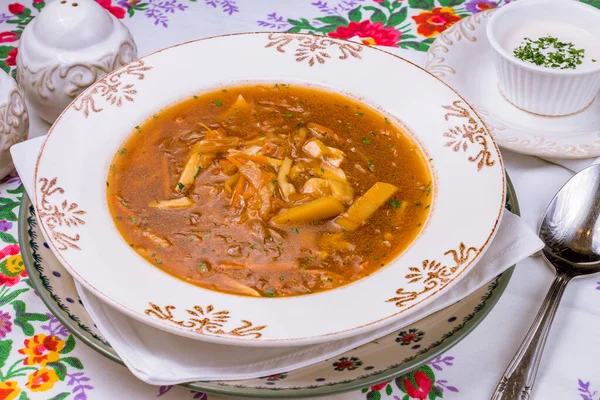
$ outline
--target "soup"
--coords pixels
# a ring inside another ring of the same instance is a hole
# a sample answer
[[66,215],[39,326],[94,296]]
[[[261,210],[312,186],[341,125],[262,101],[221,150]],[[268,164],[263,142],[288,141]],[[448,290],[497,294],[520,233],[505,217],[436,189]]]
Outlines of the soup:
[[417,237],[429,213],[432,196],[432,178],[424,156],[419,148],[401,128],[377,111],[348,97],[314,88],[281,84],[262,84],[226,88],[197,95],[159,112],[134,129],[115,156],[106,182],[108,204],[118,230],[132,248],[152,264],[170,274],[204,288],[241,295],[275,297],[306,294],[332,289],[368,276],[396,258]]

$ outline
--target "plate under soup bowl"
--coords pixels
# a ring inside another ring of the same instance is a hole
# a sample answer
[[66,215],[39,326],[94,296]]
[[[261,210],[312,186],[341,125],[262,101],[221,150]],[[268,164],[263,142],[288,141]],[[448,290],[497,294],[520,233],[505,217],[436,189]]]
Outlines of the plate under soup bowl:
[[[389,324],[419,309],[452,288],[476,263],[492,241],[502,217],[505,193],[505,178],[500,153],[489,132],[471,107],[453,90],[427,72],[402,58],[361,44],[310,35],[279,33],[248,33],[202,39],[162,50],[133,62],[105,76],[75,99],[53,125],[40,152],[35,173],[35,205],[40,225],[53,253],[76,279],[100,299],[120,311],[154,327],[199,340],[250,346],[288,346],[325,342],[359,334]],[[169,275],[144,259],[124,240],[114,224],[107,201],[107,177],[114,158],[123,143],[142,122],[170,106],[216,88],[265,83],[312,87],[347,95],[381,112],[406,133],[426,157],[433,181],[428,220],[413,243],[395,259],[371,275],[341,287],[312,294],[280,298],[240,296],[206,289]],[[208,63],[197,62],[200,53],[216,61]],[[389,75],[372,71],[393,71]]]

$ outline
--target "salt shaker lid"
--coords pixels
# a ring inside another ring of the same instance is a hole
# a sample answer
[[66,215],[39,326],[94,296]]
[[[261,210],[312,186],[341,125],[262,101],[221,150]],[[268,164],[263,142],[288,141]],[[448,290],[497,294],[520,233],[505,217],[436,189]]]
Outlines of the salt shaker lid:
[[57,0],[48,4],[44,9],[27,27],[24,31],[21,39],[19,51],[26,53],[29,62],[43,61],[47,59],[54,59],[58,58],[61,63],[68,63],[83,59],[97,59],[109,49],[115,47],[128,38],[132,41],[130,33],[124,25],[93,0]]
[[98,4],[92,0],[58,0],[47,5],[44,10],[37,18],[33,29],[40,42],[59,49],[78,49],[84,47],[89,47],[99,43],[114,30],[114,22],[110,15]]

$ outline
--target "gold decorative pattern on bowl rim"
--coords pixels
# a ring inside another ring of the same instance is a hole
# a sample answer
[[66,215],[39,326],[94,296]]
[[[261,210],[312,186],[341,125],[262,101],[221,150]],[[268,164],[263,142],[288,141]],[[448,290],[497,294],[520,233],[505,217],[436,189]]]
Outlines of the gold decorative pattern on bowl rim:
[[38,179],[41,184],[39,202],[39,217],[45,225],[49,228],[52,239],[56,242],[56,246],[58,250],[65,251],[69,249],[81,250],[77,243],[80,239],[79,233],[71,236],[63,232],[61,232],[62,228],[74,228],[86,224],[82,217],[86,212],[80,209],[78,204],[56,195],[65,194],[64,189],[57,185],[58,177],[51,178],[53,179],[43,178]]
[[275,46],[278,52],[285,53],[285,47],[289,44],[295,41],[298,43],[294,54],[298,63],[307,60],[310,67],[315,66],[315,61],[319,64],[324,64],[327,59],[332,57],[331,48],[341,61],[350,57],[361,59],[360,53],[363,48],[360,44],[353,45],[352,42],[336,40],[325,36],[308,35],[280,33],[272,33],[267,37],[270,41],[265,47],[267,48]]
[[485,126],[479,124],[468,109],[462,100],[457,100],[450,106],[443,106],[443,108],[449,111],[444,117],[447,122],[452,117],[467,119],[467,122],[462,124],[462,127],[457,125],[443,134],[448,140],[444,146],[451,147],[454,152],[458,152],[462,149],[466,153],[469,149],[469,144],[479,146],[479,150],[475,156],[469,156],[468,160],[477,164],[478,171],[485,167],[491,167],[495,165],[495,160],[492,160],[492,156],[489,150],[488,140],[491,136],[487,131]]
[[150,307],[144,311],[147,316],[153,316],[161,320],[166,320],[183,328],[191,329],[198,333],[206,333],[220,335],[239,336],[237,337],[248,336],[259,338],[263,335],[261,332],[267,325],[254,326],[252,322],[245,320],[241,320],[242,325],[228,331],[223,330],[223,326],[227,324],[230,317],[230,312],[226,310],[216,311],[213,305],[209,305],[204,308],[202,306],[196,305],[191,309],[186,310],[190,317],[188,320],[176,320],[172,312],[177,308],[172,305],[167,305],[162,308],[154,303],[149,303]]
[[107,105],[119,107],[123,105],[124,100],[133,102],[136,94],[135,84],[131,83],[124,84],[122,78],[129,77],[137,77],[137,80],[143,80],[146,76],[142,73],[153,68],[145,64],[144,60],[140,59],[126,65],[125,67],[105,76],[94,85],[92,90],[77,98],[74,104],[74,109],[78,111],[82,111],[86,119],[91,112],[98,113],[104,109],[96,105],[96,101],[101,98],[105,99]]
[[457,250],[449,250],[444,253],[444,256],[452,255],[454,265],[451,267],[434,259],[430,260],[422,260],[422,267],[409,267],[410,273],[405,276],[409,284],[422,282],[423,288],[412,291],[407,291],[406,288],[399,288],[396,292],[397,296],[389,299],[385,302],[392,302],[398,307],[404,307],[409,302],[415,301],[422,295],[436,288],[441,289],[455,278],[455,274],[459,267],[477,256],[482,250],[474,247],[467,247],[461,242]]

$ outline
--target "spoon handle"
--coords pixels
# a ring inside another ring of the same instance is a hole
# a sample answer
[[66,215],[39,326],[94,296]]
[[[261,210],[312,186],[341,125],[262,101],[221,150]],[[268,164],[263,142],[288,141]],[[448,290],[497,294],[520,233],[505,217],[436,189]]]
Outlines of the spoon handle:
[[559,271],[556,276],[544,300],[532,325],[523,341],[498,384],[490,400],[525,400],[529,399],[548,334],[558,306],[567,285],[572,278],[571,276]]

